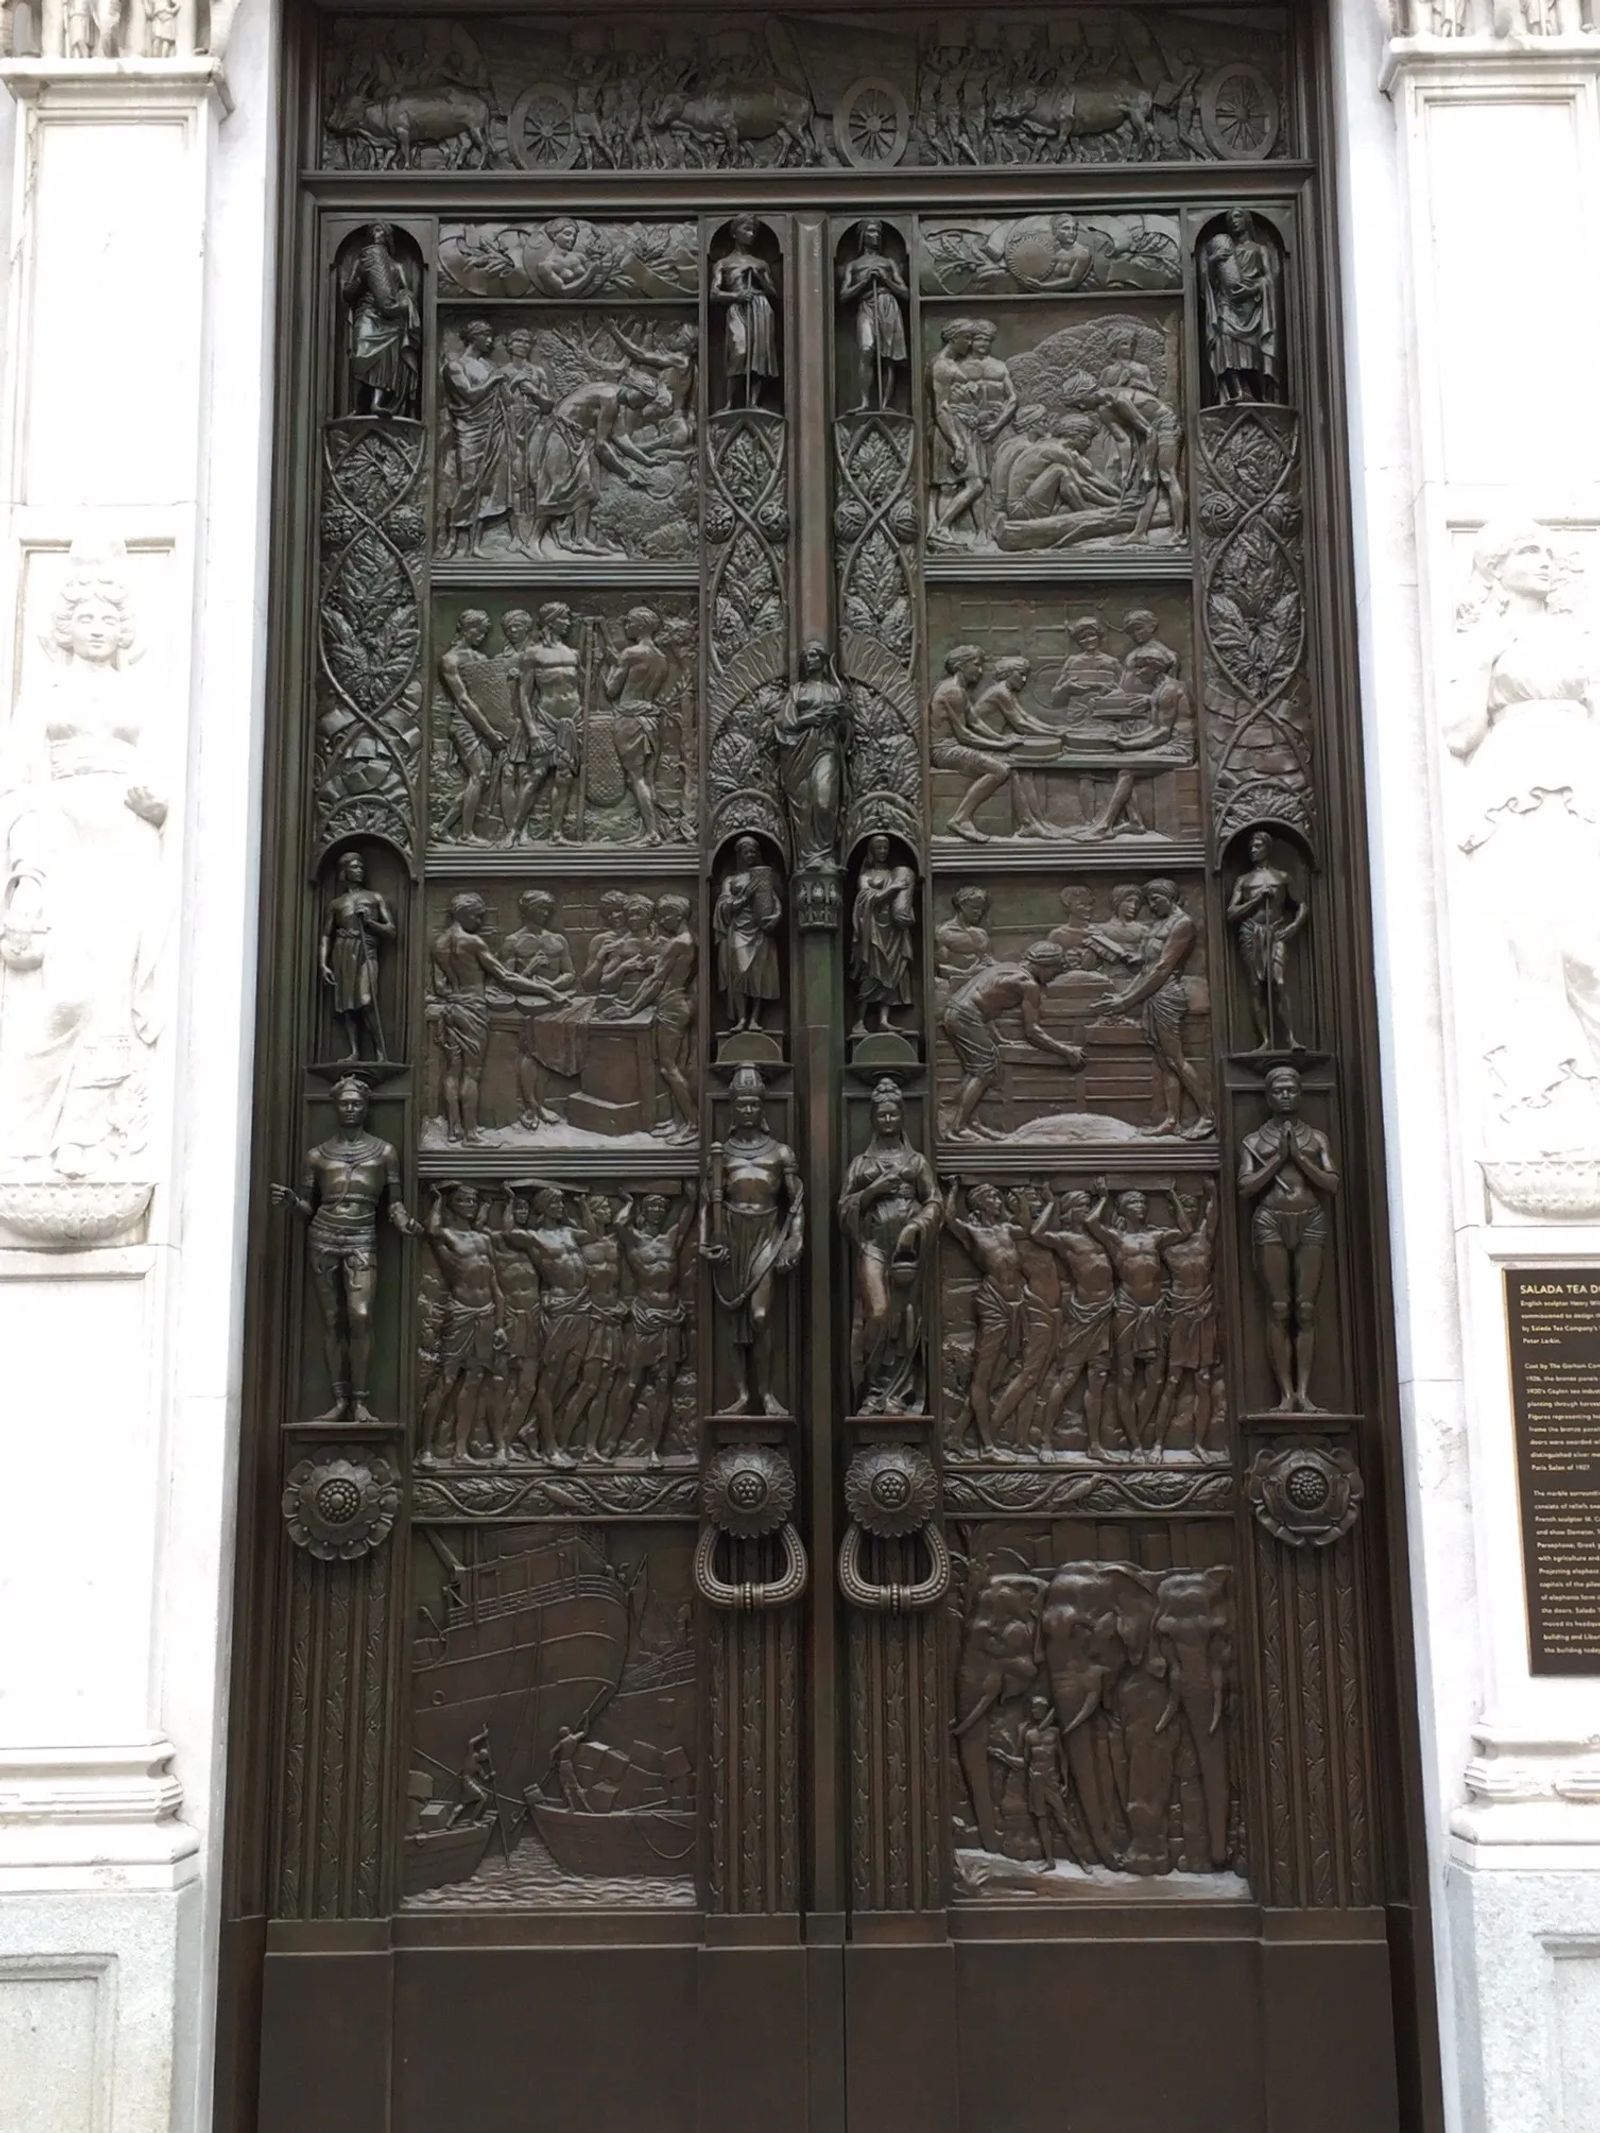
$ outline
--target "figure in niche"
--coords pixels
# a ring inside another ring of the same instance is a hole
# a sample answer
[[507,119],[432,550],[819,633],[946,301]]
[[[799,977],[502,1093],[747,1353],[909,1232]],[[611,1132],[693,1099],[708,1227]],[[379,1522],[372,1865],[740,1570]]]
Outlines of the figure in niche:
[[674,1116],[652,1130],[672,1142],[692,1142],[697,1136],[698,1112],[690,1081],[695,1011],[695,983],[698,964],[698,942],[692,924],[692,904],[684,895],[670,894],[660,897],[649,943],[651,967],[638,990],[621,1005],[624,1018],[650,1012],[656,1069],[668,1093]]
[[397,928],[384,896],[366,886],[365,866],[359,854],[347,851],[338,861],[335,893],[329,905],[322,938],[319,969],[322,982],[332,990],[334,1015],[343,1026],[350,1062],[362,1058],[364,1041],[370,1042],[374,1061],[386,1060],[378,994],[378,984],[382,943],[396,939]]
[[852,969],[860,1014],[852,1034],[861,1039],[873,1034],[892,1035],[891,1010],[912,1004],[911,974],[916,918],[916,876],[913,867],[895,860],[889,837],[878,833],[869,838],[865,859],[859,873],[852,917]]
[[527,328],[517,327],[506,333],[507,360],[500,372],[508,425],[510,470],[509,483],[510,519],[514,541],[525,546],[532,535],[535,502],[534,467],[542,417],[550,413],[555,403],[544,367],[532,359],[533,335]]
[[[1102,1016],[1119,1016],[1142,1004],[1144,1034],[1153,1052],[1161,1091],[1161,1108],[1150,1129],[1154,1134],[1184,1133],[1187,1138],[1203,1137],[1215,1130],[1208,1093],[1195,1067],[1185,1056],[1183,1034],[1190,1007],[1190,995],[1185,973],[1199,942],[1198,924],[1184,908],[1176,883],[1162,879],[1146,883],[1141,898],[1151,915],[1150,924],[1139,926],[1137,944],[1129,948],[1108,931],[1095,934],[1095,946],[1106,959],[1133,965],[1136,973],[1127,987],[1102,1006]],[[1187,1095],[1196,1108],[1196,1117],[1188,1127],[1182,1125],[1183,1096]]]
[[[1184,1235],[1168,1243],[1163,1254],[1169,1275],[1167,1369],[1155,1433],[1157,1446],[1164,1446],[1174,1420],[1186,1420],[1192,1428],[1195,1450],[1207,1450],[1215,1419],[1216,1392],[1220,1390],[1217,1310],[1214,1269],[1220,1210],[1215,1184],[1208,1179],[1201,1197],[1173,1193],[1174,1217]],[[1185,1398],[1185,1379],[1192,1387]]]
[[405,267],[395,254],[393,232],[387,223],[369,227],[344,276],[342,294],[347,316],[349,372],[355,413],[362,415],[415,417],[420,410],[420,319],[415,293]]
[[[552,925],[558,910],[556,897],[544,889],[531,889],[518,896],[518,908],[523,924],[503,942],[502,953],[506,968],[520,978],[542,981],[554,997],[569,1002],[576,992],[576,972],[569,939]],[[543,1102],[542,1072],[535,1043],[538,1008],[532,1002],[523,1020],[517,1062],[517,1082],[522,1108],[519,1122],[526,1130],[535,1130],[539,1124],[559,1124],[559,1114]]]
[[447,924],[434,939],[431,958],[432,984],[426,1011],[428,1026],[443,1059],[443,1091],[448,1137],[453,1142],[476,1143],[480,1138],[480,1098],[483,1067],[488,1045],[491,983],[515,999],[559,1006],[567,996],[561,987],[541,978],[520,977],[493,951],[483,936],[489,913],[481,895],[466,890],[450,898]]
[[1093,1457],[1105,1457],[1104,1414],[1113,1361],[1117,1283],[1110,1257],[1087,1226],[1090,1215],[1097,1212],[1095,1201],[1084,1191],[1069,1191],[1058,1197],[1048,1194],[1033,1224],[1033,1236],[1059,1259],[1068,1281],[1062,1308],[1063,1337],[1044,1404],[1042,1430],[1045,1446],[1053,1445],[1064,1412],[1080,1381],[1084,1384],[1082,1443]]
[[1068,1857],[1075,1856],[1063,1789],[1062,1736],[1048,1698],[1039,1695],[1031,1700],[1029,1721],[1023,1725],[1019,1737],[1019,1752],[1014,1753],[991,1741],[988,1752],[993,1759],[1023,1774],[1027,1812],[1034,1826],[1045,1869],[1053,1872],[1056,1861],[1056,1837],[1063,1838]]
[[836,865],[843,796],[844,751],[850,724],[849,704],[828,645],[815,639],[802,647],[797,680],[791,685],[773,722],[797,868],[829,869]]
[[1097,1181],[1098,1204],[1085,1219],[1085,1226],[1109,1256],[1117,1279],[1113,1327],[1118,1419],[1126,1443],[1134,1451],[1158,1453],[1161,1443],[1160,1403],[1167,1379],[1165,1252],[1189,1233],[1182,1227],[1153,1228],[1148,1221],[1149,1202],[1143,1192],[1127,1191],[1118,1196],[1114,1223],[1107,1218],[1109,1186],[1104,1179]]
[[1496,1152],[1521,1157],[1593,1150],[1596,1137],[1595,1079],[1600,1073],[1600,738],[1596,720],[1596,651],[1593,639],[1555,600],[1559,566],[1548,533],[1537,525],[1486,527],[1475,554],[1473,595],[1457,619],[1472,632],[1466,671],[1444,730],[1448,746],[1465,767],[1456,826],[1481,951],[1476,986],[1495,1105]]
[[449,804],[443,825],[447,830],[459,824],[462,837],[470,840],[476,833],[478,816],[486,791],[496,776],[504,746],[502,738],[474,693],[474,686],[488,677],[493,663],[485,648],[492,628],[490,616],[484,610],[468,609],[459,616],[452,642],[437,660],[438,682],[450,704],[449,735],[460,773],[460,788]]
[[146,26],[146,53],[151,58],[169,59],[175,56],[177,48],[177,31],[180,14],[179,0],[143,0]]
[[973,1296],[974,1350],[969,1396],[970,1421],[982,1454],[992,1459],[1010,1455],[1010,1448],[1000,1445],[993,1424],[994,1389],[998,1372],[1020,1346],[1026,1290],[1019,1228],[1009,1220],[1000,1189],[986,1181],[975,1181],[967,1187],[967,1213],[961,1214],[959,1181],[946,1179],[943,1206],[943,1221],[973,1260],[981,1276]]
[[520,835],[546,787],[550,793],[546,838],[553,844],[566,843],[568,818],[579,775],[582,704],[579,650],[571,643],[572,609],[564,602],[554,601],[539,608],[537,633],[528,645],[513,683],[513,697],[523,734],[524,777],[511,826],[512,839]]
[[734,1129],[710,1150],[710,1188],[702,1207],[701,1255],[711,1264],[714,1291],[733,1354],[734,1398],[729,1414],[782,1415],[786,1412],[772,1383],[772,1318],[779,1280],[799,1265],[804,1243],[804,1191],[794,1151],[771,1135],[765,1116],[763,1075],[747,1065],[736,1068],[730,1084]]
[[679,1291],[682,1251],[697,1211],[696,1193],[688,1186],[675,1219],[664,1194],[645,1195],[636,1215],[632,1198],[625,1198],[616,1218],[616,1229],[632,1280],[626,1343],[626,1379],[631,1391],[634,1422],[650,1466],[660,1465],[662,1445],[672,1411],[672,1396],[685,1356],[687,1312]]
[[150,759],[147,690],[129,666],[135,631],[120,542],[105,550],[74,546],[47,644],[56,661],[41,689],[29,684],[15,715],[12,744],[0,769],[0,984],[0,1127],[7,1154],[77,1177],[141,1151],[146,1140],[147,1056],[161,1033],[158,978],[167,925],[162,840],[167,807]]
[[120,51],[125,0],[69,0],[66,19],[66,49],[69,57],[80,59],[117,57]]
[[908,361],[904,306],[909,302],[909,291],[897,262],[883,251],[883,224],[871,219],[860,226],[858,251],[855,258],[845,263],[840,277],[840,301],[854,308],[860,398],[856,412],[888,409],[893,403],[897,370]]
[[604,468],[635,488],[645,488],[654,462],[626,432],[623,417],[649,407],[653,395],[639,383],[599,380],[585,383],[564,395],[537,432],[530,464],[532,495],[532,550],[537,555],[558,557],[563,554],[614,555],[624,552],[617,543],[596,539],[592,527],[593,514],[599,499],[599,472]]
[[760,843],[753,837],[739,837],[734,849],[734,867],[720,885],[713,917],[713,930],[717,945],[719,980],[732,1020],[727,1036],[762,1035],[762,1005],[780,998],[781,984],[776,936],[782,920],[783,906],[776,870],[764,861]]
[[1043,1027],[1041,1016],[1044,988],[1068,968],[1065,951],[1045,940],[1029,947],[1019,962],[990,961],[953,988],[941,1019],[941,1029],[960,1063],[964,1077],[959,1097],[945,1127],[950,1137],[998,1139],[1004,1136],[976,1119],[978,1108],[1002,1077],[1002,1060],[996,1024],[1007,1014],[1019,1010],[1023,1035],[1034,1047],[1063,1061],[1074,1073],[1082,1070],[1085,1056],[1082,1048],[1063,1042]]
[[1260,829],[1250,836],[1248,847],[1250,866],[1235,885],[1228,907],[1228,921],[1234,929],[1238,953],[1244,971],[1257,1038],[1256,1053],[1300,1049],[1292,1025],[1293,1009],[1287,981],[1288,946],[1305,927],[1311,914],[1308,900],[1296,900],[1289,875],[1275,862],[1272,838]]
[[672,661],[656,640],[661,620],[654,610],[641,606],[630,610],[625,619],[626,642],[605,665],[601,678],[606,697],[616,708],[614,739],[616,753],[639,813],[641,834],[648,845],[662,843],[655,786],[660,743],[660,698],[673,677]]
[[945,825],[946,832],[976,844],[988,843],[990,834],[976,827],[975,811],[1013,780],[1011,753],[1023,745],[1022,734],[999,734],[977,720],[973,696],[984,675],[984,656],[977,646],[959,645],[945,656],[945,677],[933,691],[928,707],[933,767],[960,773],[971,781]]
[[1225,227],[1208,241],[1202,263],[1202,291],[1207,360],[1220,404],[1279,403],[1284,399],[1284,365],[1281,341],[1281,267],[1276,248],[1259,240],[1253,215],[1246,209],[1232,209],[1225,217]]
[[712,263],[708,291],[709,304],[723,310],[724,412],[760,407],[764,386],[782,377],[776,311],[776,286],[770,266],[754,250],[758,228],[754,217],[740,216],[728,226],[732,246]]
[[965,319],[949,322],[941,331],[942,350],[929,367],[929,386],[934,422],[931,481],[934,494],[930,535],[946,543],[987,539],[992,527],[991,478],[997,437],[1017,413],[1017,396],[1007,363],[992,354],[996,328],[986,319]]
[[954,916],[935,929],[935,975],[945,987],[965,978],[991,961],[991,938],[986,925],[990,907],[989,892],[976,884],[964,884],[955,890],[951,899]]
[[427,1244],[445,1292],[445,1303],[436,1332],[434,1369],[422,1416],[418,1466],[469,1462],[480,1418],[491,1432],[493,1465],[508,1464],[509,1450],[500,1403],[485,1397],[486,1383],[497,1370],[508,1345],[502,1324],[507,1306],[499,1284],[494,1239],[479,1225],[482,1203],[478,1191],[468,1184],[431,1185],[428,1213],[422,1222],[410,1221],[409,1230]]
[[317,1422],[369,1424],[378,1420],[368,1405],[372,1323],[377,1280],[376,1217],[387,1198],[390,1222],[404,1234],[413,1226],[401,1198],[400,1157],[392,1145],[366,1130],[370,1096],[365,1082],[351,1075],[335,1083],[331,1093],[339,1128],[334,1135],[307,1151],[299,1190],[276,1183],[269,1188],[272,1204],[291,1207],[308,1222],[308,1261],[323,1327],[325,1357],[334,1404]]
[[1330,1204],[1340,1185],[1327,1136],[1300,1118],[1301,1080],[1295,1069],[1279,1066],[1266,1075],[1265,1094],[1271,1117],[1241,1143],[1238,1188],[1247,1205],[1253,1204],[1252,1231],[1257,1273],[1268,1300],[1267,1344],[1281,1412],[1321,1413],[1310,1393],[1319,1294],[1330,1233]]
[[501,374],[491,359],[496,336],[490,322],[478,318],[463,326],[461,352],[446,356],[442,369],[440,398],[450,441],[447,511],[452,556],[478,557],[487,528],[504,523],[510,515],[512,492],[512,434],[509,406]]
[[924,1274],[930,1242],[940,1226],[942,1210],[931,1166],[906,1138],[903,1100],[895,1081],[884,1078],[875,1087],[872,1100],[873,1140],[849,1165],[839,1203],[840,1222],[853,1248],[851,1379],[854,1410],[862,1414],[923,1414],[927,1403],[924,1331]]

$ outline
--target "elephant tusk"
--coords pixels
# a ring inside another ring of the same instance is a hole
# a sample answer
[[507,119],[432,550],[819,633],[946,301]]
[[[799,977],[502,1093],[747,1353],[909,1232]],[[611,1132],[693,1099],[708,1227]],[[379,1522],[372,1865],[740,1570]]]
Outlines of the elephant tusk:
[[1176,1680],[1170,1683],[1165,1707],[1154,1729],[1157,1734],[1165,1731],[1179,1710],[1179,1698]]
[[999,1696],[999,1685],[984,1693],[969,1714],[962,1720],[952,1723],[952,1731],[955,1738],[961,1738],[982,1718],[992,1709]]
[[1219,1680],[1213,1684],[1212,1714],[1208,1730],[1208,1734],[1215,1735],[1219,1729],[1224,1713],[1226,1686],[1223,1681]]
[[1090,1719],[1101,1702],[1102,1694],[1102,1686],[1097,1684],[1088,1693],[1081,1708],[1075,1717],[1063,1727],[1064,1732],[1070,1733],[1075,1731]]

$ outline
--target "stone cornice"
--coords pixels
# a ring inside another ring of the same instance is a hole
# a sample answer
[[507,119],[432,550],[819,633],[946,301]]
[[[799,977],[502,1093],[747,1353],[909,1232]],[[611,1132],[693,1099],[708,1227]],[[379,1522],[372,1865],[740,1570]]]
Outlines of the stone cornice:
[[84,60],[33,57],[0,60],[0,81],[18,100],[43,98],[79,104],[136,107],[165,103],[193,102],[210,97],[224,115],[233,107],[221,57],[202,55],[187,58]]

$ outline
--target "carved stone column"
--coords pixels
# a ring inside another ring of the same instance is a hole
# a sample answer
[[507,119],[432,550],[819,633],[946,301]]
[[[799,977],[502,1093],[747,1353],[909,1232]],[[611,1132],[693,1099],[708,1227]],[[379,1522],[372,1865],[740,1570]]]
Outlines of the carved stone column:
[[1577,0],[1411,0],[1383,28],[1365,4],[1341,8],[1347,288],[1358,538],[1369,550],[1365,690],[1403,1407],[1446,2068],[1465,2125],[1515,2129],[1577,2122],[1594,2065],[1589,2046],[1600,2004],[1600,1831],[1592,1802],[1600,1671],[1555,1673],[1532,1665],[1523,1558],[1534,1537],[1518,1495],[1506,1272],[1528,1266],[1600,1276],[1600,1032],[1589,1013],[1586,973],[1600,954],[1600,909],[1587,884],[1599,861],[1594,621],[1600,594],[1600,424],[1590,395],[1556,381],[1565,351],[1588,345],[1597,321],[1591,253],[1600,129],[1600,45],[1594,8]]
[[0,64],[16,105],[0,496],[0,1408],[7,1416],[0,1573],[7,1636],[0,1687],[0,2119],[73,2127],[186,2125],[207,2093],[210,2018],[204,1878],[219,1846],[215,1802],[242,1281],[245,1108],[254,933],[254,745],[259,728],[266,312],[272,296],[262,189],[270,186],[270,5],[246,7],[251,114],[224,139],[223,7],[4,8],[6,46],[32,21],[31,51]]

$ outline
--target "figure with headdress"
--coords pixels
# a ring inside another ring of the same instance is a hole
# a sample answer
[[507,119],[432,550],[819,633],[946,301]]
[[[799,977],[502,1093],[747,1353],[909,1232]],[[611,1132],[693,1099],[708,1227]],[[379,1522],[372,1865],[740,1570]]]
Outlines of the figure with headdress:
[[324,1330],[325,1357],[335,1399],[319,1422],[367,1424],[378,1420],[369,1407],[368,1383],[377,1279],[376,1217],[387,1198],[390,1223],[404,1235],[411,1226],[401,1195],[400,1161],[395,1147],[367,1130],[369,1093],[366,1081],[352,1074],[335,1083],[332,1093],[339,1130],[307,1151],[299,1189],[276,1183],[269,1188],[272,1204],[291,1207],[308,1222],[308,1259]]
[[924,1276],[930,1244],[942,1222],[942,1206],[931,1165],[906,1137],[902,1094],[893,1078],[878,1081],[872,1096],[873,1140],[849,1165],[839,1203],[839,1219],[853,1250],[851,1377],[854,1409],[861,1414],[921,1414],[927,1409]]
[[733,1354],[734,1400],[725,1412],[736,1415],[782,1415],[787,1412],[772,1383],[773,1318],[780,1280],[799,1264],[804,1244],[804,1192],[795,1151],[772,1135],[765,1116],[765,1084],[759,1069],[748,1065],[737,1068],[729,1085],[734,1124],[725,1139],[710,1148],[710,1184],[702,1202],[700,1252],[711,1267],[715,1297]]
[[342,294],[348,317],[348,360],[355,413],[366,415],[414,416],[419,410],[420,319],[415,295],[405,267],[395,254],[391,226],[381,223],[369,227],[344,279]]

